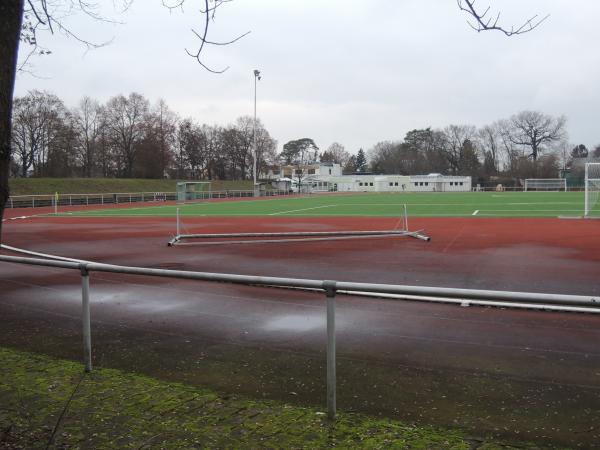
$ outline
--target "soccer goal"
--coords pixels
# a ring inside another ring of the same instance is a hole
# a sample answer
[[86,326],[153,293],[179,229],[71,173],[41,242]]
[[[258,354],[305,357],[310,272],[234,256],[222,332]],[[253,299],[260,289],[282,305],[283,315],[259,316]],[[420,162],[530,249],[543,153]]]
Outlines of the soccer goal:
[[[182,220],[178,207],[176,211],[176,233],[168,243],[168,246],[183,245],[219,245],[298,242],[319,241],[329,241],[347,239],[356,239],[397,236],[407,236],[430,242],[430,237],[424,234],[423,230],[409,231],[408,226],[408,218],[406,205],[401,205],[398,221],[393,229],[387,230],[360,230],[350,231],[346,230],[332,231],[305,231],[283,232],[253,232],[231,233],[190,233]],[[181,242],[193,240],[197,242]]]
[[552,178],[544,179],[538,178],[540,179],[526,179],[524,186],[524,191],[567,191],[567,180],[564,178]]
[[585,168],[585,211],[584,215],[586,218],[595,217],[600,217],[600,205],[599,201],[600,185],[600,163],[586,163]]
[[185,203],[204,200],[207,200],[211,198],[211,182],[177,182],[177,203]]

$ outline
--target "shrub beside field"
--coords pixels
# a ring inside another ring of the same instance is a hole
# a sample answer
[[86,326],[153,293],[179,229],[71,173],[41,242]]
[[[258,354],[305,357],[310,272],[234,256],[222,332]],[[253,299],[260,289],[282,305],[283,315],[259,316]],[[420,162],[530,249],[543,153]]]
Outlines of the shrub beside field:
[[[153,192],[175,192],[177,180],[153,179],[128,179],[106,178],[10,178],[9,183],[11,195],[36,195],[53,194],[57,192],[61,194],[114,193]],[[238,181],[229,181],[220,180],[212,182],[212,190],[252,190],[252,181],[248,180]]]

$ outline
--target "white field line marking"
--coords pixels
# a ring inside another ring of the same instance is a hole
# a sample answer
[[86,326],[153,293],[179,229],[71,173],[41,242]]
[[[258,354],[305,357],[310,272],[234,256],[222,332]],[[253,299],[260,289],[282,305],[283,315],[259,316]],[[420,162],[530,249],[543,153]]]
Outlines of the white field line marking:
[[[148,217],[176,217],[176,213],[176,212],[165,214],[164,213],[148,214],[98,214],[84,213],[80,214],[74,213],[61,213],[57,216],[52,215],[42,216],[45,217],[60,217],[83,218],[83,219],[90,218],[96,218],[100,217],[105,218],[125,218]],[[200,214],[180,213],[180,217],[204,217],[212,215],[210,214]],[[223,215],[224,214],[211,214],[215,216]],[[251,215],[249,214],[241,214],[244,215]]]
[[[562,204],[571,205],[576,202],[531,202],[527,203],[505,203],[503,204],[510,205],[558,205]],[[498,204],[502,204],[504,203],[500,203]]]
[[318,209],[332,207],[338,206],[334,204],[331,205],[325,205],[300,209],[284,211],[273,213],[267,214],[270,216],[285,214],[290,213],[305,211]]
[[479,212],[479,210],[475,210],[472,214],[474,216],[478,214]]
[[488,209],[486,208],[485,210],[481,210],[482,212],[480,213],[484,214],[487,212],[525,212],[529,213],[544,212],[557,212],[566,211],[570,212],[577,211],[581,211],[578,209],[537,209],[533,210],[527,209]]
[[[499,202],[491,205],[564,205],[573,205],[574,202],[536,202],[510,203]],[[409,206],[473,206],[466,203],[405,203]],[[339,206],[369,206],[373,207],[384,206],[400,206],[396,203],[340,203]],[[489,204],[485,205],[489,207]]]

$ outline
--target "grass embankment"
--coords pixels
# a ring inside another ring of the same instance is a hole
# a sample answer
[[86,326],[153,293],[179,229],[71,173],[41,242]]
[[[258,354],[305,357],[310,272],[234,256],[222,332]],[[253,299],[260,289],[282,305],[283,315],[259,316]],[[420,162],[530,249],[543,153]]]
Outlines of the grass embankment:
[[[156,192],[175,192],[177,180],[153,179],[128,179],[106,178],[10,178],[9,183],[11,195],[44,195],[57,193],[64,194],[111,193]],[[220,180],[211,182],[211,190],[252,190],[252,181],[227,181]]]
[[335,423],[330,423],[323,412],[316,409],[287,405],[271,401],[259,401],[222,395],[210,390],[177,383],[168,383],[144,376],[111,369],[97,369],[85,375],[81,364],[13,350],[0,347],[0,448],[20,449],[51,448],[137,448],[177,449],[182,448],[338,448],[453,449],[506,449],[512,447],[496,443],[471,440],[461,432],[413,426],[386,419],[376,419],[365,415],[342,413]]

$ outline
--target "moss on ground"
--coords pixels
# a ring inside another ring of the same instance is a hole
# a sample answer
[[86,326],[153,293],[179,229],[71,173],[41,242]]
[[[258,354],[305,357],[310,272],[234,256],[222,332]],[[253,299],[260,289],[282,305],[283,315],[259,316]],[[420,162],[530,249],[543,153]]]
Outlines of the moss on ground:
[[[50,195],[57,192],[61,194],[114,193],[159,192],[175,192],[177,180],[151,179],[126,179],[104,178],[10,178],[9,183],[11,195]],[[252,181],[245,180],[243,181],[211,181],[212,190],[252,190]]]
[[[506,449],[512,447],[499,443],[470,439],[463,432],[410,425],[387,419],[375,418],[365,415],[342,412],[334,424],[328,421],[324,412],[314,408],[287,405],[282,403],[222,395],[210,390],[177,383],[169,383],[145,376],[112,369],[97,369],[85,375],[81,364],[0,347],[0,448],[19,449],[46,448],[51,441],[50,448],[136,448],[178,449],[183,448],[310,448],[460,449]],[[536,448],[531,445],[518,448]]]

